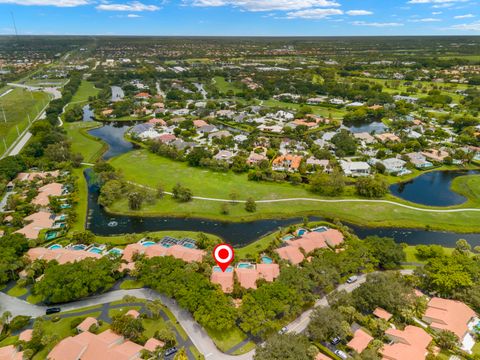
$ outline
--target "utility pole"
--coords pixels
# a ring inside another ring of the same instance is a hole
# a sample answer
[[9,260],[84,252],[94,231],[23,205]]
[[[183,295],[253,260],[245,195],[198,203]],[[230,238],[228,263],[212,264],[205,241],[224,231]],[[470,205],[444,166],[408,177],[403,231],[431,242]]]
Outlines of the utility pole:
[[2,111],[5,124],[6,122],[7,124],[7,121],[5,113],[3,106],[2,104]]
[[16,127],[18,136],[20,136],[20,132],[17,124]]
[[29,124],[31,124],[31,121],[29,113],[28,115],[27,113],[28,119]]

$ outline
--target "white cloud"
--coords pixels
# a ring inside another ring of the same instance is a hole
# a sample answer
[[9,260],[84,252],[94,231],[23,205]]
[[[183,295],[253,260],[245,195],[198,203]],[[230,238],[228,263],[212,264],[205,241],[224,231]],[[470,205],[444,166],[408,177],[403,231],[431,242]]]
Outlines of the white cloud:
[[404,26],[404,24],[396,22],[368,22],[360,21],[359,21],[352,22],[352,25],[357,26],[361,26],[380,27],[397,27]]
[[342,15],[343,11],[339,9],[309,9],[305,10],[301,10],[287,13],[287,18],[292,19],[296,18],[309,19],[323,19],[333,15]]
[[141,16],[137,14],[129,14],[128,13],[127,18],[140,18]]
[[45,6],[66,7],[73,7],[85,5],[89,4],[91,2],[88,0],[0,0],[0,4],[12,4],[28,6]]
[[349,10],[351,11],[347,11],[346,13],[351,16],[361,16],[372,15],[373,13],[373,12],[365,10]]
[[289,11],[307,9],[317,7],[340,7],[339,3],[333,0],[188,0],[186,1],[194,6],[205,7],[232,6],[241,8],[248,11]]
[[474,31],[480,31],[480,21],[475,21],[477,22],[470,23],[460,24],[452,26],[451,29],[459,30]]
[[440,11],[435,11],[437,12],[432,12],[432,15],[440,15],[444,12]]
[[464,14],[466,15],[462,15],[454,16],[454,19],[461,19],[472,18],[476,16],[472,14]]
[[104,3],[97,6],[96,9],[100,10],[109,11],[126,11],[133,12],[152,11],[156,11],[160,9],[160,7],[153,5],[147,5],[142,3],[138,1],[134,1],[126,4],[108,3]]
[[421,18],[423,19],[410,20],[410,22],[422,22],[426,23],[431,22],[440,22],[441,20],[437,18]]

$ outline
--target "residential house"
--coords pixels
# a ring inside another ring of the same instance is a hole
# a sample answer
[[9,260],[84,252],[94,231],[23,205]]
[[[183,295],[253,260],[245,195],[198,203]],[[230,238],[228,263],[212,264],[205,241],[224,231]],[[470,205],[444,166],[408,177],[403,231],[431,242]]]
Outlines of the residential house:
[[67,248],[51,249],[39,247],[35,248],[28,249],[27,256],[32,262],[36,260],[44,260],[48,262],[54,260],[55,260],[60,264],[72,263],[84,260],[88,258],[98,259],[102,257],[102,255],[87,251],[81,250],[65,249]]
[[380,142],[384,143],[389,142],[400,142],[401,140],[399,137],[394,134],[390,133],[382,133],[384,134],[379,134],[375,135],[375,139],[376,137]]
[[396,158],[389,158],[380,161],[385,167],[387,173],[391,174],[392,173],[402,173],[406,170],[405,167],[406,163],[404,160]]
[[360,141],[363,146],[369,145],[375,143],[376,141],[375,137],[368,133],[368,132],[365,132],[361,133],[355,133],[353,134],[354,138]]
[[232,158],[236,155],[234,152],[227,150],[221,150],[213,157],[215,160],[220,161],[231,162]]
[[354,333],[354,335],[352,339],[345,345],[359,354],[361,354],[368,346],[373,340],[372,336],[362,329],[357,329]]
[[330,165],[330,161],[325,159],[321,160],[317,159],[316,158],[312,156],[306,160],[306,164],[307,166],[311,166],[316,169],[320,169],[325,172],[327,173],[331,173],[332,169]]
[[292,155],[293,154],[289,154],[285,155],[282,155],[274,159],[272,165],[272,169],[275,171],[284,171],[293,172],[298,171],[299,168],[303,158],[302,156]]
[[57,197],[57,196],[61,196],[63,192],[63,185],[59,183],[51,183],[41,187],[38,191],[39,191],[38,195],[32,200],[32,204],[37,205],[44,207],[49,205],[50,201],[50,196]]
[[374,310],[373,315],[377,316],[377,318],[382,319],[388,322],[393,316],[393,315],[382,308],[378,307]]
[[371,169],[369,164],[365,162],[353,162],[342,160],[340,160],[340,165],[343,171],[346,176],[358,177],[361,176],[366,176],[370,175]]
[[425,360],[428,353],[428,347],[432,340],[432,337],[424,330],[415,326],[407,325],[404,330],[395,329],[391,328],[386,331],[385,334],[392,342],[392,344],[384,345],[380,352],[384,360]]
[[410,161],[415,167],[419,169],[423,169],[428,168],[433,166],[432,162],[427,161],[426,157],[421,153],[417,152],[413,152],[415,153],[410,153],[406,154],[406,155]]
[[423,155],[430,160],[434,162],[441,163],[449,156],[449,153],[443,150],[441,150],[430,149],[422,152],[422,156]]
[[475,340],[470,333],[474,326],[479,323],[476,313],[468,306],[462,302],[453,300],[434,297],[428,302],[427,309],[423,317],[423,321],[429,324],[431,328],[437,331],[447,330],[453,332],[459,339],[463,350],[470,352],[472,348],[475,344]]
[[19,233],[24,235],[28,239],[38,239],[39,234],[42,230],[51,228],[55,222],[55,216],[49,212],[45,211],[40,211],[30,215],[22,219],[29,224],[20,229],[14,232]]

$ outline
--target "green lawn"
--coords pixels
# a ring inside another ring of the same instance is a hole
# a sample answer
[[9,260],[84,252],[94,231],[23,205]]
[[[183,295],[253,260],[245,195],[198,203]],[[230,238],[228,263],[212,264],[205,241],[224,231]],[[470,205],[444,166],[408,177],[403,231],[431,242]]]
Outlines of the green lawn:
[[[408,246],[404,248],[404,252],[406,253],[406,262],[413,263],[417,263],[424,264],[428,261],[421,259],[419,259],[416,254],[415,246]],[[454,249],[455,248],[451,248],[443,247],[444,251],[446,255],[451,255]]]
[[126,314],[129,310],[135,310],[139,311],[141,308],[141,306],[124,306],[124,307],[112,309],[110,309],[108,313],[111,318],[112,318],[117,315],[122,315]]
[[4,339],[0,342],[0,348],[11,345],[14,345],[18,340],[18,336],[10,336]]
[[71,102],[69,104],[66,109],[66,110],[71,107],[77,105],[83,105],[88,102],[89,97],[91,97],[95,96],[99,93],[100,89],[95,88],[94,84],[90,82],[83,80],[80,86],[77,91],[72,98]]
[[84,162],[95,162],[107,148],[107,145],[93,136],[88,134],[88,130],[101,126],[101,123],[97,122],[78,122],[68,123],[64,122],[64,127],[67,133],[67,137],[72,145],[72,153],[80,153],[84,158]]
[[[4,138],[8,147],[18,138],[17,125],[20,133],[26,129],[29,123],[28,120],[28,115],[30,116],[30,120],[33,121],[49,101],[49,95],[43,92],[32,92],[19,88],[14,88],[11,92],[1,97],[0,98],[0,154],[3,154],[5,150],[3,142]],[[3,115],[3,111],[5,113],[6,123]]]
[[26,300],[28,300],[26,301],[32,304],[36,304],[39,303],[42,299],[43,298],[39,295],[32,295],[32,294],[28,296]]
[[[343,119],[344,115],[347,113],[346,110],[319,106],[311,105],[306,105],[313,110],[313,113],[327,118],[331,116],[334,119]],[[271,107],[279,107],[283,109],[298,110],[304,104],[299,104],[284,102],[273,99],[270,99],[263,102],[263,105]]]
[[236,345],[243,341],[247,338],[246,334],[241,331],[238,327],[234,327],[232,330],[225,332],[220,332],[207,329],[206,330],[208,334],[217,346],[222,352],[226,352]]
[[215,83],[214,83],[217,88],[220,92],[226,94],[230,89],[235,94],[242,92],[242,90],[232,83],[226,81],[224,77],[216,76],[215,78],[214,76]]
[[83,174],[83,168],[82,168],[72,170],[76,178],[76,185],[78,188],[78,198],[76,199],[77,203],[75,208],[77,215],[75,223],[72,224],[71,229],[73,231],[78,231],[80,232],[85,230],[85,226],[87,214],[88,200],[88,187],[85,178]]
[[19,297],[25,295],[28,291],[26,288],[16,285],[8,291],[7,294],[14,297]]
[[145,285],[141,282],[136,280],[126,280],[120,285],[120,289],[125,290],[136,289],[145,287],[143,286]]
[[[192,216],[231,221],[244,221],[265,218],[284,218],[310,215],[334,218],[361,225],[380,227],[397,227],[426,228],[464,232],[475,232],[480,230],[480,212],[444,213],[424,212],[400,207],[392,204],[366,202],[336,203],[298,201],[270,203],[257,203],[257,212],[252,214],[245,211],[243,204],[231,205],[229,215],[220,214],[221,203],[196,199],[188,203],[178,203],[168,196],[152,205],[144,205],[141,211],[130,211],[126,199],[121,200],[112,205],[109,210],[114,213],[150,216]],[[236,192],[240,200],[252,197],[256,200],[268,200],[284,198],[322,198],[314,195],[304,187],[281,183],[249,182],[246,174],[218,173],[207,170],[189,167],[186,163],[177,162],[154,155],[145,150],[133,151],[111,160],[111,164],[122,171],[127,180],[154,188],[161,183],[168,192],[178,183],[190,188],[195,196],[229,199],[231,193]],[[427,207],[409,203],[389,195],[385,199],[422,208]],[[353,197],[352,190],[349,197]]]
[[465,176],[459,177],[454,179],[452,183],[452,189],[468,198],[469,200],[467,204],[473,207],[480,207],[480,176],[476,175],[471,175],[469,176]]

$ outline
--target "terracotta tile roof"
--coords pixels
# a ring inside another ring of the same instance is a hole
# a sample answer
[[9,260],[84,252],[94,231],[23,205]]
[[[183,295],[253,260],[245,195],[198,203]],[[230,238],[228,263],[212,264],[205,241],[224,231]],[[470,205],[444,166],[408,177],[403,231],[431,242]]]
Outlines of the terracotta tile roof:
[[256,269],[250,269],[236,268],[235,271],[236,274],[239,282],[242,287],[246,289],[255,289],[257,288],[256,283],[258,276]]
[[127,245],[123,252],[122,258],[128,262],[132,262],[134,253],[145,254],[148,258],[159,256],[172,256],[178,259],[180,259],[186,262],[201,262],[206,253],[202,250],[198,249],[192,249],[179,245],[174,245],[168,248],[161,245],[154,245],[146,247],[138,243]]
[[385,345],[380,351],[384,359],[393,360],[424,360],[428,353],[427,348],[433,338],[424,330],[418,327],[409,325],[404,330],[388,329],[385,334],[394,342],[392,345]]
[[140,314],[137,310],[133,309],[130,310],[125,314],[132,317],[136,319],[137,318],[141,315]]
[[296,265],[300,263],[304,260],[304,256],[301,252],[298,247],[292,246],[287,246],[275,250],[275,251],[280,257],[281,258],[288,261],[293,264]]
[[209,124],[203,120],[194,120],[193,123],[196,128],[200,128],[201,127],[206,126]]
[[153,352],[154,351],[159,347],[162,348],[165,346],[165,343],[161,341],[154,338],[150,338],[145,344],[144,346],[145,350]]
[[374,310],[373,314],[377,317],[381,319],[388,321],[392,318],[393,315],[388,312],[382,308],[378,307]]
[[90,327],[93,325],[98,325],[98,320],[92,317],[88,317],[82,321],[76,328],[77,330],[82,332],[89,331]]
[[49,196],[61,196],[62,194],[63,185],[58,183],[52,183],[45,185],[38,189],[39,193],[32,201],[33,204],[41,206],[46,206],[49,204],[50,200],[49,201]]
[[256,268],[258,274],[257,276],[258,278],[262,278],[269,282],[273,282],[280,274],[280,268],[278,264],[258,264],[257,263]]
[[275,166],[281,166],[286,167],[290,169],[298,170],[299,167],[303,158],[302,156],[298,156],[289,154],[285,155],[283,155],[278,157],[274,159],[272,164]]
[[332,360],[331,357],[330,357],[319,352],[316,356],[315,359],[316,360]]
[[48,261],[56,260],[60,264],[70,263],[83,260],[87,258],[94,258],[98,259],[102,257],[100,254],[93,253],[81,250],[59,249],[55,249],[51,250],[46,248],[33,248],[28,250],[27,255],[32,262],[38,259],[42,259]]
[[343,243],[344,239],[343,235],[340,231],[333,229],[329,229],[324,232],[309,232],[303,235],[300,239],[294,240],[289,240],[285,242],[294,247],[302,248],[307,254],[317,249],[331,247],[335,247]]
[[359,329],[355,331],[354,336],[347,344],[347,346],[355,351],[359,354],[363,352],[373,339],[373,337],[361,329]]
[[224,293],[230,293],[233,291],[234,281],[234,272],[232,271],[230,272],[212,271],[211,277],[210,279],[212,283],[220,285]]
[[40,211],[24,218],[24,222],[25,221],[30,223],[22,228],[14,232],[17,233],[24,234],[26,238],[31,239],[37,239],[41,230],[50,228],[54,225],[54,221],[51,213],[44,211]]
[[23,331],[19,334],[19,338],[18,339],[22,341],[29,342],[31,340],[33,331],[32,329],[28,329]]
[[50,176],[55,178],[59,176],[59,170],[54,170],[56,171],[44,172],[34,172],[26,173],[22,172],[17,175],[16,179],[22,181],[31,181],[37,179],[42,179],[46,178]]
[[468,331],[468,324],[476,315],[472,309],[462,302],[435,297],[430,300],[428,304],[427,309],[423,318],[425,322],[429,323],[432,328],[438,330],[448,330],[454,333],[462,340]]

